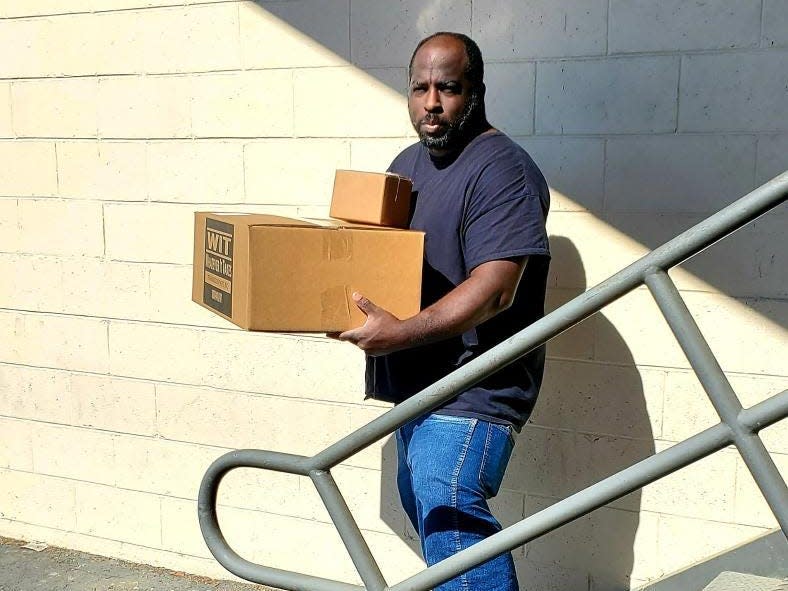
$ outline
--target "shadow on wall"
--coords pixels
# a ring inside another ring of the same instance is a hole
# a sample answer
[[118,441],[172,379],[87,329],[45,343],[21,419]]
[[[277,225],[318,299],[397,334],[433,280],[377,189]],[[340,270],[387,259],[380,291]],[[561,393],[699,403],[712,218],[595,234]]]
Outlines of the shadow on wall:
[[[520,434],[500,493],[493,503],[494,512],[504,526],[514,523],[654,453],[654,441],[640,375],[623,340],[614,327],[601,313],[578,325],[548,345],[548,361],[543,389],[531,419]],[[617,591],[628,588],[634,562],[633,545],[638,526],[641,492],[637,491],[612,504],[544,536],[514,551],[521,585],[535,591],[551,589],[559,579],[566,588],[588,588],[590,580],[597,591]],[[381,517],[417,555],[420,551],[416,535],[410,527],[403,531],[403,517],[396,490],[396,442],[390,437],[382,451]],[[576,295],[585,291],[585,273],[579,253],[569,238],[552,236],[550,240],[553,257],[563,261],[561,284],[576,286]],[[618,344],[619,357],[615,365],[603,365],[593,360],[593,343],[599,339]],[[571,296],[549,297],[548,312],[559,306]]]

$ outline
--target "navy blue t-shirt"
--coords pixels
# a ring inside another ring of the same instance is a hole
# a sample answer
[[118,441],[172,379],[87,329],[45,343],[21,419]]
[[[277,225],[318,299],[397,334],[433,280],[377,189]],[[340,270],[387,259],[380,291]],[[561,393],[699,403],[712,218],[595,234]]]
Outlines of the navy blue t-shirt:
[[[420,142],[405,149],[392,163],[389,171],[412,178],[415,203],[410,228],[426,232],[421,308],[431,305],[465,280],[473,269],[482,263],[527,255],[529,259],[511,308],[460,336],[378,357],[367,357],[366,393],[376,399],[399,402],[420,391],[543,316],[546,281],[550,255],[545,223],[549,206],[549,190],[542,174],[527,152],[501,132],[494,131],[477,136],[456,156],[434,159]],[[542,379],[544,363],[544,347],[540,347],[466,391],[434,412],[475,417],[513,425],[518,429],[525,423],[534,405]]]

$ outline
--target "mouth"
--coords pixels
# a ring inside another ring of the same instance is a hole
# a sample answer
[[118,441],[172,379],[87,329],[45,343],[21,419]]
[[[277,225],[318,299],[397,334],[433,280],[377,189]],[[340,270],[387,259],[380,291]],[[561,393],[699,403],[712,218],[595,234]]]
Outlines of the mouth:
[[420,127],[425,133],[429,134],[433,134],[437,133],[446,127],[446,124],[437,119],[429,119],[425,118],[420,122]]

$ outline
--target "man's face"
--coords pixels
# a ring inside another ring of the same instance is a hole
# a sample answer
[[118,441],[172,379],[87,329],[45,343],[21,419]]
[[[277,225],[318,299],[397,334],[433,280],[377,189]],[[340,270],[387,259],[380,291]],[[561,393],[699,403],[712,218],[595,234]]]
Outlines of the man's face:
[[421,141],[435,155],[448,153],[463,140],[463,135],[481,103],[480,92],[473,90],[465,75],[467,59],[463,43],[453,38],[441,36],[431,40],[419,49],[413,60],[408,97],[408,104],[411,121]]

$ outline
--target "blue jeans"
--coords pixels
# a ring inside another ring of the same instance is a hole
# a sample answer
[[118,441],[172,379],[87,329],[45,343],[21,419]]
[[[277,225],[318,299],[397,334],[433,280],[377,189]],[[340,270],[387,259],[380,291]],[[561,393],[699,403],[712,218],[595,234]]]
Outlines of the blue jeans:
[[[491,513],[487,501],[498,492],[514,443],[510,427],[474,418],[434,414],[428,414],[405,425],[397,431],[398,467],[397,483],[402,504],[420,537],[423,556],[429,566],[466,548],[500,530],[501,526]],[[434,591],[517,591],[518,587],[512,556],[507,552],[437,587]]]

